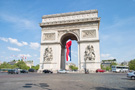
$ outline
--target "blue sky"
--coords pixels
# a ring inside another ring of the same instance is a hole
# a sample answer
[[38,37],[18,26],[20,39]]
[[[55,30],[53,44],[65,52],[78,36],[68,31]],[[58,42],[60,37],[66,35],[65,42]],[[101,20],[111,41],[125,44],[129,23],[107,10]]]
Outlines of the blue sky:
[[[39,27],[39,23],[41,23],[41,17],[44,15],[54,14],[58,13],[62,13],[78,11],[87,10],[97,9],[98,11],[98,16],[102,18],[101,19],[99,31],[100,41],[100,50],[101,60],[106,59],[111,59],[115,58],[118,62],[127,61],[132,60],[130,59],[135,59],[135,0],[0,0],[0,60],[1,62],[6,61],[10,61],[14,59],[20,59],[22,55],[27,57],[26,61],[27,60],[34,60],[34,65],[39,64],[40,50],[41,32],[41,28]],[[77,47],[76,49],[77,43],[73,41],[72,50],[72,62],[77,63]]]

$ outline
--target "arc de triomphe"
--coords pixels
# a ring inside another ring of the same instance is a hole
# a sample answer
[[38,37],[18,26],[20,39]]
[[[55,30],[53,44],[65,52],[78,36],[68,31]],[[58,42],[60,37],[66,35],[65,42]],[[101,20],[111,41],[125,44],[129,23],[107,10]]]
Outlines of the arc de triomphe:
[[45,69],[53,70],[54,71],[62,69],[65,69],[65,46],[67,39],[76,40],[78,44],[78,67],[79,71],[83,71],[85,67],[86,68],[90,71],[94,71],[99,68],[100,68],[100,60],[99,41],[99,29],[100,19],[98,16],[98,11],[96,10],[86,10],[88,11],[83,11],[66,13],[49,15],[44,15],[42,18],[42,23],[40,23],[40,27],[42,28],[41,38],[41,42],[40,61],[40,67],[39,71],[41,71]]

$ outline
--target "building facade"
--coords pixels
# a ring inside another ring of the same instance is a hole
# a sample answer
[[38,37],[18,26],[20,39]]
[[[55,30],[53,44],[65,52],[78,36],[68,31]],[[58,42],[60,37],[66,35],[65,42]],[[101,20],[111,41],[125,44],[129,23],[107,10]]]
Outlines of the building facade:
[[99,29],[100,19],[98,16],[98,11],[96,10],[86,10],[88,11],[83,11],[67,13],[58,14],[50,15],[44,15],[42,18],[42,23],[40,23],[40,27],[42,28],[41,39],[40,61],[40,67],[39,71],[41,71],[45,69],[53,70],[54,71],[62,69],[65,69],[65,47],[67,39],[76,40],[78,44],[78,67],[79,71],[84,71],[85,68],[89,70],[90,71],[94,71],[99,68],[100,68],[100,59],[99,40]]

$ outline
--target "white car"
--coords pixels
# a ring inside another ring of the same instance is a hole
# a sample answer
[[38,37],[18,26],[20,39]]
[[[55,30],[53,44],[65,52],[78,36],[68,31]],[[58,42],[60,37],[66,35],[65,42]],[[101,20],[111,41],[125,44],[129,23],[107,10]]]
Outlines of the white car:
[[58,70],[57,73],[68,73],[68,71],[64,70]]
[[135,80],[135,71],[133,71],[129,73],[128,72],[127,77]]

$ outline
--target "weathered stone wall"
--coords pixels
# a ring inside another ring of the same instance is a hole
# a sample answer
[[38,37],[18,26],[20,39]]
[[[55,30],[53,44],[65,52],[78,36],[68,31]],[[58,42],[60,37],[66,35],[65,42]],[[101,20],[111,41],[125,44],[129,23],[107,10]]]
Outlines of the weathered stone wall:
[[[42,29],[41,39],[41,43],[40,60],[40,70],[47,69],[53,70],[55,71],[61,69],[61,64],[65,64],[62,60],[64,55],[62,54],[63,52],[63,48],[61,47],[62,43],[61,40],[64,36],[69,34],[68,38],[69,37],[70,39],[70,34],[74,35],[75,36],[78,43],[78,66],[80,71],[83,71],[85,67],[85,59],[84,61],[86,48],[88,45],[92,45],[94,48],[95,60],[86,60],[86,68],[90,70],[88,71],[94,71],[99,68],[100,68],[100,61],[99,42],[99,27],[100,19],[98,16],[98,11],[96,10],[87,10],[89,11],[84,11],[67,13],[50,15],[46,15],[42,17],[42,22],[40,25]],[[45,52],[46,48],[50,48],[52,49],[52,53],[49,53],[49,50],[47,54],[45,54]],[[44,57],[48,58],[49,56],[51,61],[44,62]],[[52,58],[50,57],[51,55],[52,57]],[[47,56],[44,56],[45,55]]]

